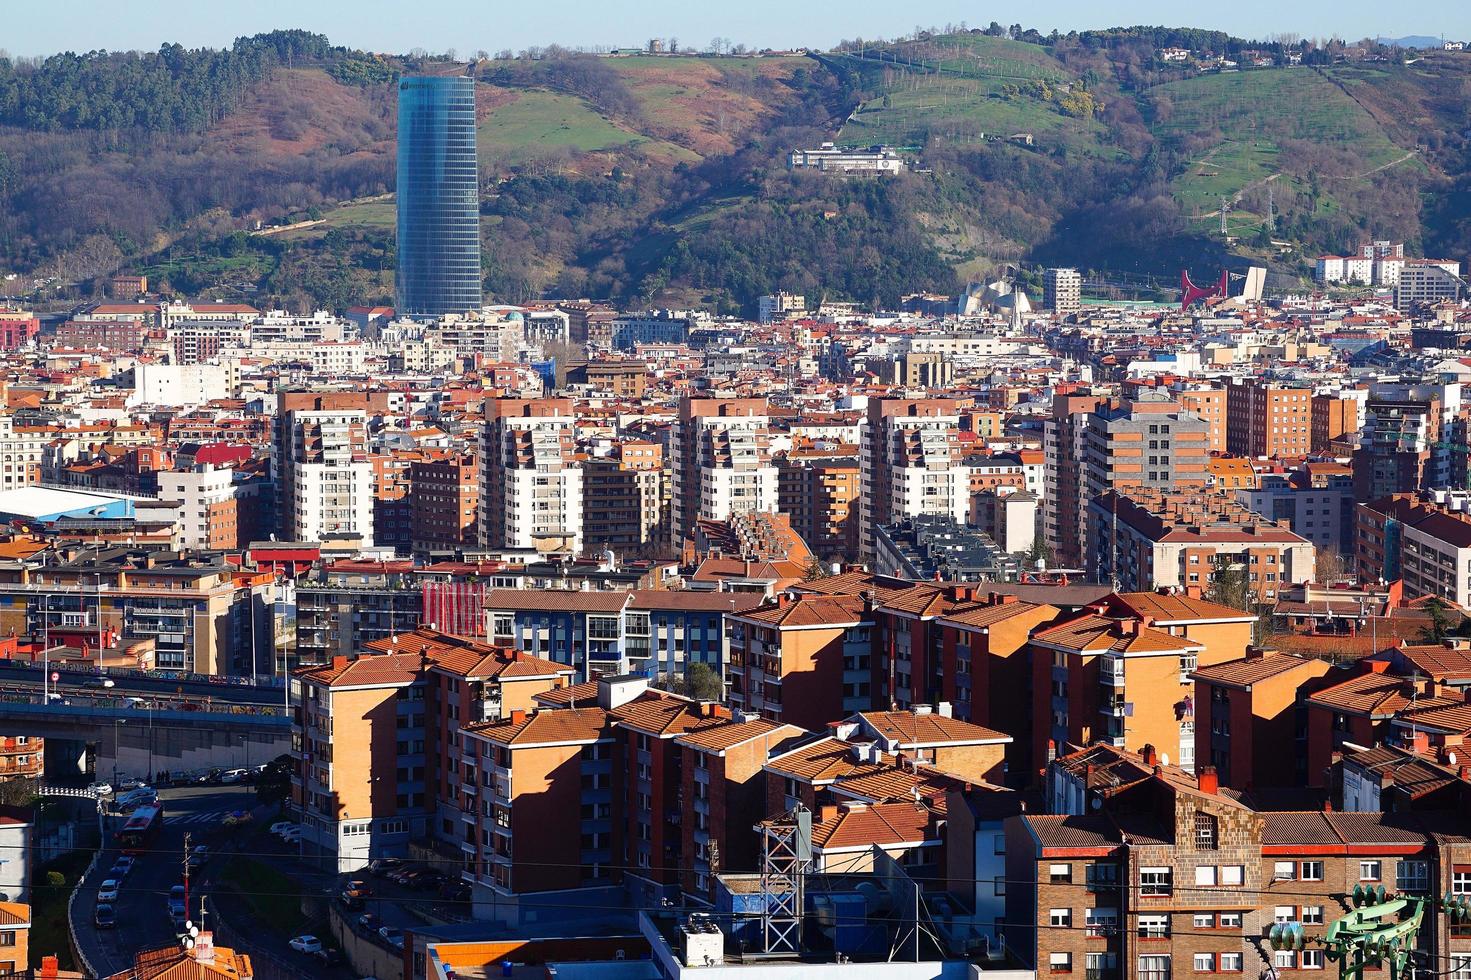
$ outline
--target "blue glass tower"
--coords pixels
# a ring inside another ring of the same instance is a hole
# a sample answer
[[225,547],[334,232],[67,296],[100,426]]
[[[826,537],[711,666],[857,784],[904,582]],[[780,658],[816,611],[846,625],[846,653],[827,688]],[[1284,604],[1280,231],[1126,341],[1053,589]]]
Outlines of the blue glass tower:
[[430,316],[479,309],[482,296],[474,79],[467,77],[414,77],[400,78],[398,93],[396,313],[408,316]]

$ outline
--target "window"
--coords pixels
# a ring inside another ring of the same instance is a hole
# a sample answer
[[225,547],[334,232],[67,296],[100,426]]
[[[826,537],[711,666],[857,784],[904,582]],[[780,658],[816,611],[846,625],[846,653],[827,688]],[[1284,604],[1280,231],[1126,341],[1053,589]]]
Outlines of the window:
[[1241,913],[1237,912],[1225,912],[1219,914],[1217,918],[1217,927],[1221,929],[1240,929],[1243,924],[1243,918]]
[[1117,889],[1119,869],[1117,865],[1108,863],[1089,864],[1086,868],[1086,886],[1089,891],[1109,891]]
[[1278,923],[1283,923],[1295,920],[1297,911],[1295,906],[1276,906],[1274,912],[1274,920]]
[[[1194,816],[1195,832],[1195,845],[1197,850],[1216,850],[1218,845],[1218,829],[1216,816],[1210,814],[1198,812]],[[1184,657],[1182,660],[1182,675],[1185,671],[1183,664]]]
[[1291,950],[1276,950],[1273,954],[1273,966],[1277,969],[1296,969],[1296,953]]
[[1215,917],[1213,913],[1197,913],[1193,915],[1192,926],[1195,929],[1211,929],[1215,928]]
[[1426,861],[1420,860],[1399,860],[1396,866],[1396,878],[1399,890],[1424,893],[1428,891],[1429,881],[1428,865]]
[[1138,936],[1142,939],[1164,939],[1169,937],[1169,915],[1139,915],[1138,920]]
[[1054,908],[1050,910],[1049,920],[1051,927],[1065,928],[1069,928],[1071,923],[1071,910],[1067,908]]
[[1321,949],[1304,949],[1300,955],[1300,968],[1306,970],[1319,970],[1323,969],[1324,963],[1324,951]]
[[1451,881],[1451,893],[1455,895],[1471,895],[1471,866],[1459,865],[1453,867]]
[[1049,955],[1050,972],[1055,973],[1070,973],[1072,968],[1072,958],[1071,953],[1065,952],[1054,952]]
[[1319,861],[1305,861],[1300,864],[1301,872],[1301,879],[1305,881],[1319,881],[1323,880],[1324,869],[1323,862]]
[[1218,955],[1218,972],[1241,972],[1243,967],[1243,955],[1239,952],[1223,952]]
[[1085,932],[1087,936],[1095,938],[1112,935],[1117,930],[1118,914],[1117,910],[1112,908],[1086,908],[1085,913]]
[[1193,967],[1196,972],[1215,972],[1215,954],[1206,952],[1208,953],[1195,953],[1193,959]]
[[1244,882],[1244,867],[1239,865],[1228,865],[1220,867],[1220,884],[1223,886],[1241,886]]
[[1072,864],[1052,864],[1050,867],[1050,882],[1054,884],[1061,883],[1068,883],[1072,881]]
[[1172,870],[1167,867],[1147,867],[1141,869],[1140,878],[1140,892],[1141,896],[1166,897],[1172,895]]
[[1300,921],[1305,925],[1321,925],[1324,921],[1324,913],[1323,906],[1303,906],[1300,911]]
[[1382,874],[1382,865],[1380,861],[1376,860],[1359,861],[1359,881],[1377,881],[1381,880]]
[[1195,867],[1195,885],[1203,887],[1214,887],[1217,883],[1217,870],[1215,866],[1204,865]]
[[1170,955],[1141,955],[1138,959],[1138,980],[1169,980],[1171,973]]
[[1274,863],[1273,879],[1279,881],[1288,881],[1296,879],[1296,863],[1291,861],[1279,861]]

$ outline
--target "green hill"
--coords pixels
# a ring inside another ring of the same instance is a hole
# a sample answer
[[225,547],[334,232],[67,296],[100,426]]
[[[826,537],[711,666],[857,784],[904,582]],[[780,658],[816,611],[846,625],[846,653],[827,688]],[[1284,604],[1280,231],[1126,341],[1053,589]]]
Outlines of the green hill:
[[[1122,28],[1076,35],[1006,37],[996,27],[885,43],[854,42],[808,57],[590,56],[559,52],[476,64],[486,285],[490,297],[514,302],[550,294],[747,308],[756,294],[778,288],[890,301],[907,289],[951,290],[1006,263],[1057,263],[1173,278],[1179,267],[1265,261],[1282,284],[1309,273],[1312,255],[1348,248],[1365,236],[1401,238],[1414,250],[1466,259],[1471,251],[1471,150],[1465,124],[1471,55],[1374,51],[1353,62],[1340,50],[1289,48],[1188,29]],[[296,306],[390,300],[393,257],[394,80],[401,72],[463,72],[467,65],[348,51],[313,35],[285,32],[241,40],[233,51],[71,56],[37,67],[0,61],[0,270],[53,276],[61,283],[39,301],[84,296],[120,267],[147,271],[167,289]],[[827,140],[849,147],[900,146],[913,170],[881,184],[787,172],[787,151]],[[1157,50],[1175,45],[1227,54],[1247,66],[1265,51],[1272,66],[1223,71],[1160,62]],[[210,81],[228,69],[230,86]],[[1300,53],[1312,66],[1287,66]]]

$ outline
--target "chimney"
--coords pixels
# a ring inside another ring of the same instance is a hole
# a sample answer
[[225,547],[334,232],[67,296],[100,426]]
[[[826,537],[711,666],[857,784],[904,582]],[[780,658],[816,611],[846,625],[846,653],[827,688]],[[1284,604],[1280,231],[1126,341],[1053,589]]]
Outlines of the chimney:
[[1155,748],[1152,744],[1145,744],[1141,750],[1141,756],[1145,765],[1150,766],[1156,766],[1158,763],[1158,757]]
[[525,709],[513,709],[510,713],[509,720],[511,724],[516,725],[525,723],[527,716]]
[[37,975],[42,980],[53,980],[58,977],[59,969],[59,961],[57,956],[53,955],[48,955],[43,957],[42,964]]
[[1211,795],[1217,795],[1219,791],[1219,782],[1217,770],[1212,765],[1201,768],[1197,776],[1197,787],[1200,792]]
[[1265,650],[1258,646],[1249,646],[1246,650],[1246,655],[1245,659],[1249,661],[1256,661],[1264,659]]
[[1471,782],[1471,765],[1461,765],[1458,770],[1458,778],[1464,782]]
[[838,807],[835,805],[822,805],[819,810],[819,822],[825,823],[836,820],[838,813]]
[[332,657],[332,666],[334,670],[341,670],[345,668],[348,662],[348,657],[341,655],[337,655]]

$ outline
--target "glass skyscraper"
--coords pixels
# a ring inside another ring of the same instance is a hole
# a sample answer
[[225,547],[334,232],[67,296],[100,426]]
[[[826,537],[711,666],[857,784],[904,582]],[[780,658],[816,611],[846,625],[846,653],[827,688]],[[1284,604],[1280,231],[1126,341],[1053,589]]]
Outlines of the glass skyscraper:
[[398,92],[396,313],[408,316],[431,316],[479,309],[482,296],[474,78],[466,77],[413,77],[400,78]]

